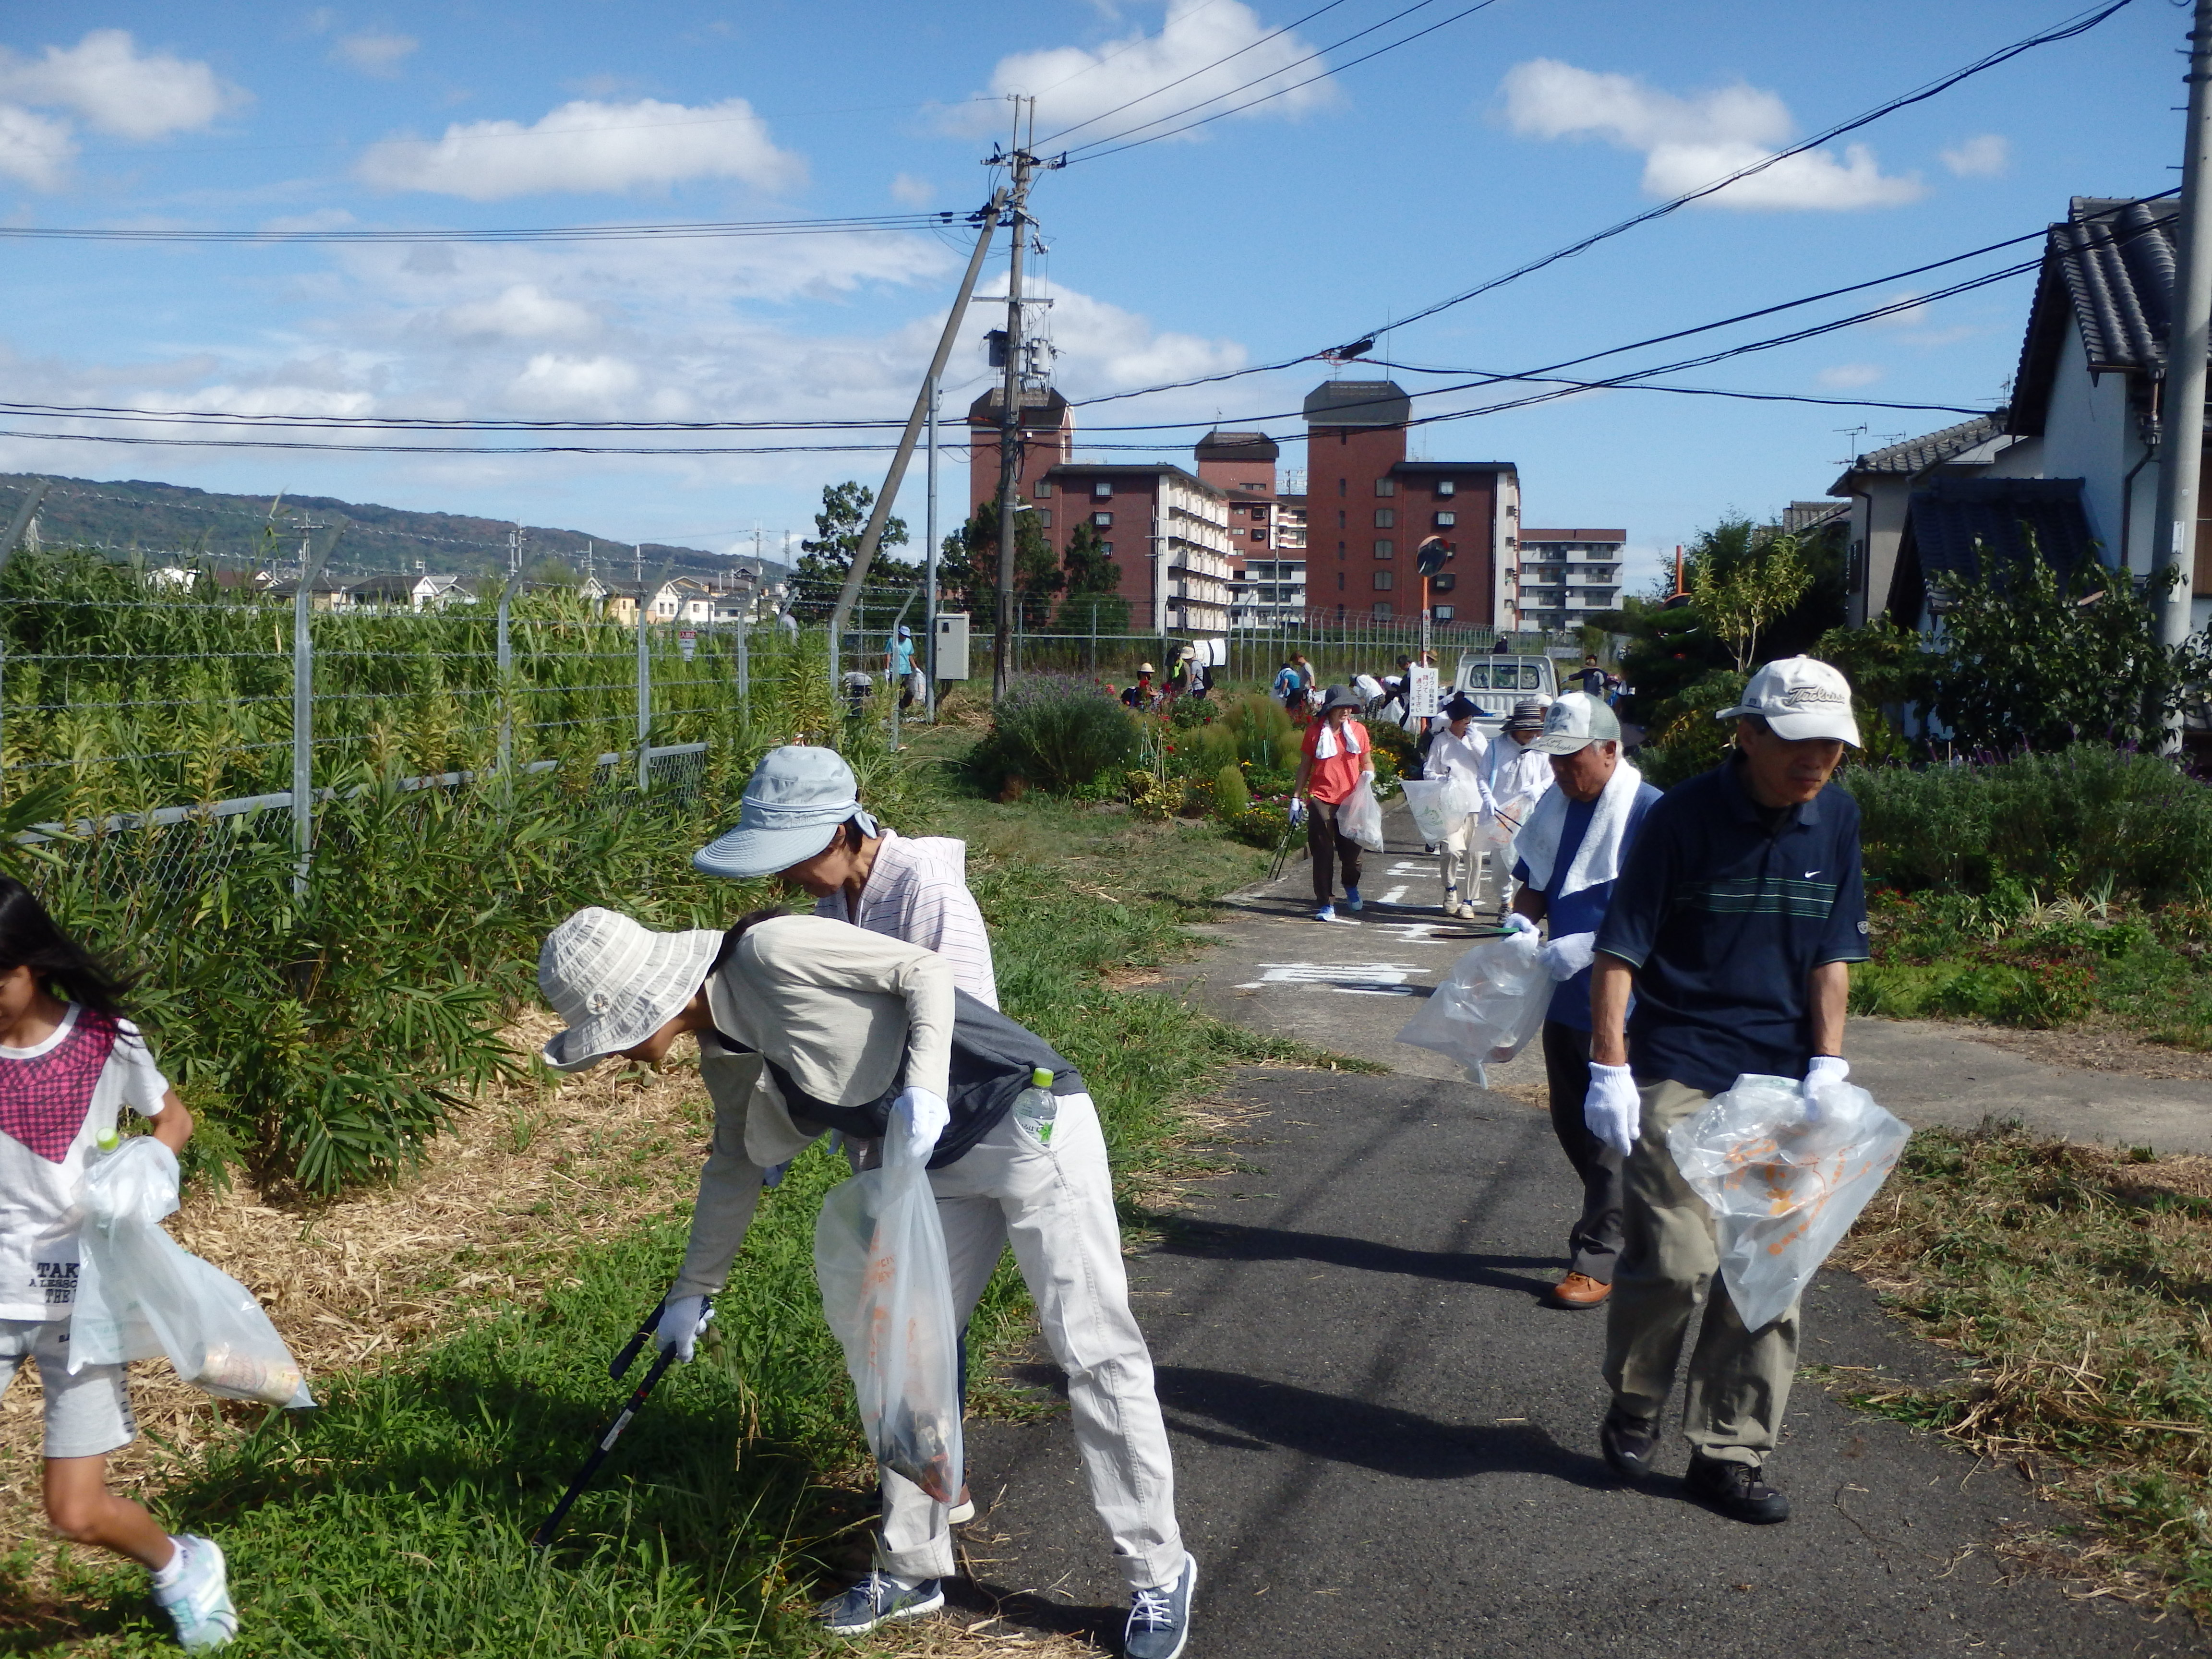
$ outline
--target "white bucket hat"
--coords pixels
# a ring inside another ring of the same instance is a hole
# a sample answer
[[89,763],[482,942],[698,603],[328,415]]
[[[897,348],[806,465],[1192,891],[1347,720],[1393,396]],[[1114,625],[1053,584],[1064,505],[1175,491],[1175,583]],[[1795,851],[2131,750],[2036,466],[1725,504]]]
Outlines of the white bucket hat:
[[1602,701],[1586,693],[1576,692],[1561,695],[1546,712],[1543,732],[1527,746],[1551,757],[1576,754],[1595,741],[1620,741],[1621,733],[1617,716]]
[[1751,678],[1741,703],[1721,711],[1716,718],[1725,720],[1747,716],[1762,717],[1777,736],[1789,741],[1818,738],[1836,739],[1857,748],[1863,744],[1852,708],[1850,687],[1843,674],[1829,664],[1802,655],[1765,663]]
[[848,764],[834,750],[816,746],[787,745],[770,751],[757,766],[743,793],[739,823],[692,856],[695,868],[710,876],[736,878],[757,878],[786,870],[826,850],[844,823],[858,818],[863,833],[872,837],[880,832],[877,821],[860,806],[855,778]]
[[644,1041],[681,1012],[704,982],[726,935],[714,929],[659,933],[618,913],[594,906],[578,911],[551,930],[541,950],[538,977],[540,991],[567,1026],[547,1043],[541,1056],[555,1071],[574,1072]]

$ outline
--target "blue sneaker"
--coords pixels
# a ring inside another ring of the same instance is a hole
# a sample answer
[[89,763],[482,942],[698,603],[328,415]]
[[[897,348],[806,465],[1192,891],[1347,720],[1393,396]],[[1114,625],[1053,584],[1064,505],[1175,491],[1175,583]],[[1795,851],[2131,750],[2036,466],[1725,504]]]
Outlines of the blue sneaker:
[[1364,906],[1357,887],[1347,887],[1346,893],[1346,901],[1347,908],[1355,912],[1361,910]]
[[823,1604],[819,1613],[824,1627],[833,1635],[848,1637],[864,1633],[885,1622],[916,1617],[937,1611],[945,1605],[940,1580],[931,1578],[908,1588],[878,1571],[872,1570],[857,1583],[840,1595]]
[[1199,1576],[1195,1558],[1186,1553],[1182,1571],[1175,1581],[1168,1585],[1133,1591],[1125,1631],[1123,1651],[1127,1659],[1178,1659],[1188,1640],[1193,1594]]
[[224,1646],[234,1638],[239,1620],[227,1587],[227,1564],[222,1552],[210,1539],[185,1534],[173,1538],[181,1559],[173,1564],[177,1576],[167,1584],[155,1583],[152,1598],[172,1617],[180,1644],[189,1651],[204,1651]]

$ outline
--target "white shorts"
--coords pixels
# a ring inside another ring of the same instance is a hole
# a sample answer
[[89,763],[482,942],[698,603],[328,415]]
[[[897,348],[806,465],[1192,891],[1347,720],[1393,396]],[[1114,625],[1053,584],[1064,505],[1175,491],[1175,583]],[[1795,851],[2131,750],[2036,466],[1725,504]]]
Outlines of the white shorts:
[[130,1406],[125,1368],[120,1364],[87,1365],[72,1376],[68,1370],[70,1324],[66,1319],[49,1322],[0,1321],[0,1395],[11,1386],[26,1358],[36,1358],[44,1398],[44,1455],[50,1459],[105,1455],[136,1439],[136,1422]]

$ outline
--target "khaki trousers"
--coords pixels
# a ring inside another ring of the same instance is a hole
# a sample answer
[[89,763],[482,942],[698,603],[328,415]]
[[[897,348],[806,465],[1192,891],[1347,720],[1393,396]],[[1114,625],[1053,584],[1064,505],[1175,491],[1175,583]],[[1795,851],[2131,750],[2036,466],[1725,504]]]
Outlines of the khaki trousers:
[[1702,1305],[1704,1317],[1690,1360],[1684,1410],[1684,1436],[1695,1453],[1717,1461],[1759,1467],[1774,1448],[1798,1362],[1799,1307],[1757,1331],[1747,1331],[1719,1275],[1715,1215],[1682,1178],[1666,1145],[1667,1130],[1700,1109],[1712,1097],[1680,1083],[1665,1081],[1641,1087],[1640,1135],[1624,1167],[1625,1240],[1609,1301],[1604,1373],[1620,1411],[1639,1419],[1657,1419],[1663,1412],[1691,1320]]

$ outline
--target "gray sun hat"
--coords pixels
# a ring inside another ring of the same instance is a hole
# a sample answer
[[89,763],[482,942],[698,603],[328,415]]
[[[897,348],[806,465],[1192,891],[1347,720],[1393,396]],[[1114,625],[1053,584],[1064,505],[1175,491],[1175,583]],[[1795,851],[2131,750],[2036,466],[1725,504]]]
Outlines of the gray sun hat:
[[1366,702],[1357,691],[1346,685],[1328,688],[1320,710],[1322,714],[1340,708],[1359,710],[1365,708]]
[[739,823],[693,855],[694,867],[707,875],[735,878],[755,878],[784,871],[827,849],[842,823],[857,818],[868,836],[880,833],[876,820],[860,807],[854,773],[836,750],[814,746],[787,745],[772,750],[757,766],[743,794]]
[[1578,753],[1595,741],[1620,741],[1620,730],[1617,716],[1601,700],[1583,692],[1565,694],[1552,704],[1546,714],[1542,733],[1528,746],[1547,755],[1565,756]]
[[1546,726],[1546,705],[1539,699],[1527,699],[1516,702],[1510,715],[1504,724],[1502,729],[1508,732],[1540,732]]
[[566,1025],[541,1050],[545,1063],[558,1072],[576,1072],[646,1040],[682,1011],[703,983],[726,936],[717,929],[656,933],[620,913],[592,906],[573,914],[549,934],[541,950],[538,977],[540,991]]

